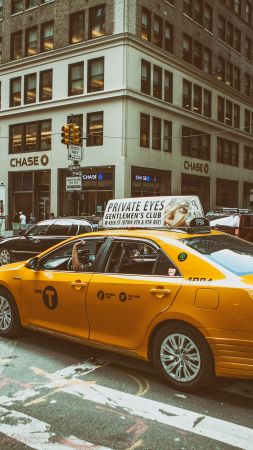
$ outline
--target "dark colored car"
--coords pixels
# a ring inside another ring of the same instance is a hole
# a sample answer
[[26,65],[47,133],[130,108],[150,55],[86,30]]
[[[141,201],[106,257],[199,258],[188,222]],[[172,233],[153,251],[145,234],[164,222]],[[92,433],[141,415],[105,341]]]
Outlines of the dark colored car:
[[39,222],[24,232],[21,231],[19,236],[7,238],[0,241],[0,265],[8,264],[8,263],[27,259],[33,257],[54,245],[72,236],[88,232],[93,231],[94,225],[90,222],[81,218],[53,218],[55,219],[50,219]]
[[220,208],[209,212],[206,216],[209,222],[211,227],[232,235],[234,235],[243,239],[253,242],[253,214],[252,210],[247,209],[227,208]]

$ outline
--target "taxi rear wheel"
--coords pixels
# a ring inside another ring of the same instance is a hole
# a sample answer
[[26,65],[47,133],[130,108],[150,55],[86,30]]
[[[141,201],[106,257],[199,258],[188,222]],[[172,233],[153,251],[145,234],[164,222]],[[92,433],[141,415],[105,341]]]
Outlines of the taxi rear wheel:
[[214,365],[212,353],[207,343],[197,330],[186,324],[178,322],[165,325],[160,329],[154,338],[152,352],[154,364],[159,373],[172,385],[178,389],[189,392],[197,390],[207,386],[212,383],[215,377],[214,372]]
[[12,338],[17,336],[20,330],[20,319],[18,310],[15,302],[9,292],[4,289],[0,289],[0,336]]
[[10,251],[8,249],[4,248],[3,247],[0,251],[0,265],[3,265],[8,264],[12,262],[11,255]]

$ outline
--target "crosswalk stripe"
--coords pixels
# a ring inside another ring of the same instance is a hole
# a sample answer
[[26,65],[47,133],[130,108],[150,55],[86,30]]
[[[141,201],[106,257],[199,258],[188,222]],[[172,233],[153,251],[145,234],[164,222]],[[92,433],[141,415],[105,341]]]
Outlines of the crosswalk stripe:
[[65,368],[52,374],[48,377],[50,381],[34,389],[21,390],[12,397],[0,397],[0,404],[6,406],[10,406],[18,402],[26,401],[40,395],[43,388],[43,395],[46,391],[55,389],[59,392],[64,392],[78,397],[81,399],[93,402],[97,404],[108,406],[113,409],[120,408],[127,413],[183,430],[240,448],[246,450],[252,450],[253,434],[253,429],[223,420],[177,407],[153,400],[122,392],[117,390],[80,380],[80,377],[97,369],[108,362],[104,362],[95,363],[87,361],[87,362]]
[[[0,432],[11,438],[16,440],[34,449],[41,450],[69,450],[78,449],[113,450],[107,447],[97,445],[80,439],[74,436],[62,437],[51,431],[51,426],[44,422],[22,413],[15,411],[10,411],[6,408],[0,407]],[[3,423],[3,421],[9,422],[11,423]]]

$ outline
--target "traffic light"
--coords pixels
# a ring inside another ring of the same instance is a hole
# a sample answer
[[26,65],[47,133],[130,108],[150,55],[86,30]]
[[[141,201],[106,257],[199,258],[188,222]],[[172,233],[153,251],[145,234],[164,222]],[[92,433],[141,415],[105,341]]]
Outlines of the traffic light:
[[68,124],[64,125],[63,125],[61,129],[62,133],[61,131],[61,139],[62,137],[61,142],[63,144],[68,145],[70,140],[70,128]]
[[78,146],[82,146],[82,134],[81,127],[77,125],[74,125],[73,130],[73,144]]

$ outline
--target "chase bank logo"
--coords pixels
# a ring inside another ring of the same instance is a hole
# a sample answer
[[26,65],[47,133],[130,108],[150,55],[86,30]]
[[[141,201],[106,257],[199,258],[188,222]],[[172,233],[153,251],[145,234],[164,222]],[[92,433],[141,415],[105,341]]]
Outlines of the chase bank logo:
[[49,161],[49,159],[47,155],[45,153],[43,156],[42,154],[40,161],[42,166],[44,166],[48,165]]

